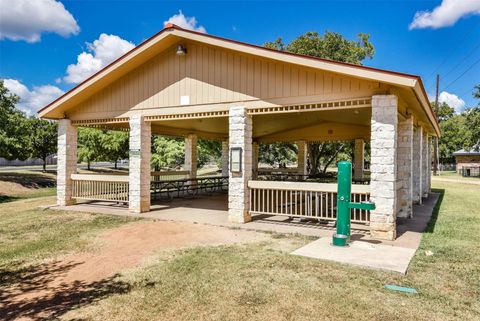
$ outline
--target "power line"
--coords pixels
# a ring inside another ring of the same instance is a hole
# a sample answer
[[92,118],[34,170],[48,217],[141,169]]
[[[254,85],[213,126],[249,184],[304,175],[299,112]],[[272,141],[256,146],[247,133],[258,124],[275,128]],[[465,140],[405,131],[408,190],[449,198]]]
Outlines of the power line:
[[459,66],[466,60],[480,47],[480,43],[479,43],[463,58],[452,68],[445,74],[443,75],[444,79],[446,77],[454,70]]
[[454,52],[462,45],[464,41],[473,31],[478,25],[479,24],[474,24],[472,28],[467,32],[459,42],[457,42],[457,46],[452,50],[449,53],[444,59],[433,71],[427,78],[428,82],[430,82],[430,80],[435,73],[441,68]]
[[477,64],[480,63],[480,59],[478,59],[471,65],[462,73],[455,79],[451,82],[445,87],[441,90],[443,91],[450,87],[453,84],[462,77],[469,71],[473,69],[472,68]]

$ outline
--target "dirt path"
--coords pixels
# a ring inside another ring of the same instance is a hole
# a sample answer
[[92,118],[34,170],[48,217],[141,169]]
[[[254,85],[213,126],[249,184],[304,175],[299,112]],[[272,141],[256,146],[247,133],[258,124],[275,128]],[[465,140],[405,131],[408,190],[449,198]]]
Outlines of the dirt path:
[[149,221],[129,224],[109,231],[99,237],[99,249],[93,252],[68,255],[55,261],[47,262],[33,268],[26,273],[27,277],[15,282],[0,292],[0,319],[11,320],[17,319],[27,320],[57,317],[76,306],[90,303],[112,293],[119,293],[128,290],[129,285],[115,279],[115,275],[121,271],[139,266],[143,261],[156,252],[162,250],[211,245],[230,244],[242,242],[253,242],[269,239],[268,235],[249,231],[237,230],[211,226],[186,223],[160,221],[156,222]]

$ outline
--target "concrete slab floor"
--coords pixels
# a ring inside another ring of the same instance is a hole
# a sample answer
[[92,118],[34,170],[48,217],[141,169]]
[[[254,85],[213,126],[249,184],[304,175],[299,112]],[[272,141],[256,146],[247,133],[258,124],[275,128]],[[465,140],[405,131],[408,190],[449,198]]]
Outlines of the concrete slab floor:
[[313,258],[332,261],[383,270],[399,272],[405,274],[411,259],[415,253],[416,249],[380,244],[374,244],[362,241],[353,241],[346,247],[336,247],[331,245],[331,238],[323,237],[300,248],[291,253],[292,254]]
[[397,223],[397,230],[398,238],[394,241],[373,241],[366,237],[359,237],[352,233],[352,241],[348,247],[336,247],[331,245],[332,240],[331,237],[323,237],[300,248],[290,254],[320,259],[370,268],[388,271],[392,271],[406,274],[410,262],[419,246],[421,240],[422,234],[430,220],[434,208],[438,200],[439,194],[431,193],[428,198],[423,200],[423,204],[419,205],[414,205],[414,214],[412,219],[399,219]]

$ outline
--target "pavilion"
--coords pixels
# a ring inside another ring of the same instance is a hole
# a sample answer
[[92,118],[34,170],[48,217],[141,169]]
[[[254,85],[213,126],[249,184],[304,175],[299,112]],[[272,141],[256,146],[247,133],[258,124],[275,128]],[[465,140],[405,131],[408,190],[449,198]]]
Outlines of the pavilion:
[[[335,219],[336,184],[304,182],[280,182],[256,179],[258,172],[258,143],[296,142],[298,146],[298,173],[305,174],[307,143],[327,141],[355,141],[355,179],[363,179],[364,146],[366,141],[371,141],[370,185],[352,185],[352,197],[356,200],[371,200],[377,205],[374,211],[352,211],[352,221],[368,223],[372,238],[392,240],[396,238],[396,217],[412,217],[412,204],[428,196],[430,189],[430,175],[432,138],[439,136],[440,130],[421,81],[418,76],[282,52],[188,30],[169,24],[162,30],[39,111],[40,118],[59,120],[58,142],[57,204],[64,206],[72,205],[78,199],[126,202],[130,211],[137,213],[150,211],[152,186],[151,157],[151,134],[184,137],[186,142],[185,154],[186,174],[193,182],[197,175],[197,142],[198,138],[222,141],[223,175],[228,176],[228,218],[230,222],[247,223],[254,214],[282,215],[328,219]],[[77,174],[77,128],[83,126],[128,130],[130,139],[129,176]]]

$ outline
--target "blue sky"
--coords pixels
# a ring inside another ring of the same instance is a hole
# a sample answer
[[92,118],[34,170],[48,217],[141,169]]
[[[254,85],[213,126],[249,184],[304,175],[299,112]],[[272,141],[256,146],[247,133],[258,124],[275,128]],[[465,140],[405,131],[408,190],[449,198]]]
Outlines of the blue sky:
[[[174,22],[180,22],[191,28],[204,28],[207,33],[260,45],[281,36],[286,42],[307,31],[317,31],[321,33],[327,30],[339,32],[349,39],[355,39],[357,32],[369,33],[376,50],[374,59],[365,61],[365,65],[420,75],[424,81],[427,92],[433,96],[435,72],[441,74],[442,100],[449,102],[459,110],[478,104],[471,95],[474,85],[480,83],[480,0],[408,1],[339,1],[279,2],[257,1],[239,2],[229,1],[191,2],[171,1],[63,1],[59,3],[54,0],[0,0],[0,77],[6,80],[7,87],[21,96],[23,109],[33,112],[114,58],[162,29],[164,22],[174,17]],[[23,3],[22,12],[14,11],[15,3]],[[417,14],[414,29],[409,28]]]

